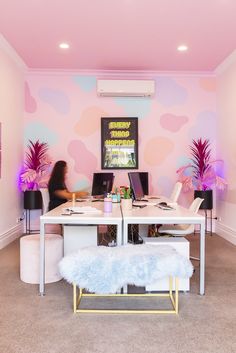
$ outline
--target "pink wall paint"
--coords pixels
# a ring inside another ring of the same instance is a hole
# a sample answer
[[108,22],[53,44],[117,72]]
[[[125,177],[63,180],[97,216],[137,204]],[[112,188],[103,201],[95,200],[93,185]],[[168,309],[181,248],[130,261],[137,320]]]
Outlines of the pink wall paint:
[[[176,169],[185,162],[189,155],[188,146],[193,138],[203,137],[210,138],[214,151],[215,143],[216,112],[215,107],[215,81],[213,77],[179,76],[156,76],[156,95],[152,98],[107,98],[97,97],[96,90],[96,76],[61,74],[32,74],[27,74],[25,89],[26,96],[25,107],[24,133],[26,142],[30,139],[37,139],[48,142],[50,146],[50,153],[54,160],[64,159],[68,162],[70,169],[68,184],[69,188],[91,188],[92,173],[101,170],[100,143],[100,117],[108,117],[137,116],[139,120],[139,171],[150,171],[151,192],[168,195],[177,178]],[[128,184],[127,172],[123,171],[114,171],[116,178],[116,185]]]

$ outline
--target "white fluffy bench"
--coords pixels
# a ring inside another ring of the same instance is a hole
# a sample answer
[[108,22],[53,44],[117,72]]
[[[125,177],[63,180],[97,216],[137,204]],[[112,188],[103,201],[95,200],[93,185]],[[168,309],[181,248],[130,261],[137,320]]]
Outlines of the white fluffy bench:
[[[184,278],[191,277],[193,272],[193,267],[191,263],[188,259],[177,253],[175,249],[170,246],[155,246],[146,244],[138,245],[130,245],[111,247],[99,246],[82,248],[75,253],[67,256],[62,259],[59,264],[59,269],[61,274],[69,283],[73,283],[74,288],[73,295],[74,312],[101,312],[109,313],[113,312],[126,313],[178,313],[178,277]],[[173,306],[173,310],[122,310],[118,309],[114,310],[92,309],[79,309],[81,298],[85,296],[165,296],[169,297]],[[156,282],[159,278],[170,277],[170,285],[168,294],[113,294],[120,291],[121,288],[129,284],[139,286],[146,286]],[[172,293],[172,281],[175,277],[175,297]],[[78,299],[77,300],[76,286],[80,287]],[[84,294],[83,289],[90,292],[96,294]]]

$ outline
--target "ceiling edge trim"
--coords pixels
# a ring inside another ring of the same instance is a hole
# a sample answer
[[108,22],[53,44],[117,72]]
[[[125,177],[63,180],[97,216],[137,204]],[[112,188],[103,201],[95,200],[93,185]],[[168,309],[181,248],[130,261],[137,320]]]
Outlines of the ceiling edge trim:
[[224,73],[230,66],[236,62],[236,48],[222,63],[218,65],[214,72],[215,72],[216,76],[217,75]]
[[23,60],[16,51],[9,43],[1,33],[0,34],[0,48],[9,55],[10,58],[21,68],[25,70],[29,69]]
[[109,77],[110,78],[128,78],[126,77],[135,78],[142,78],[151,79],[155,76],[179,76],[198,77],[200,76],[215,77],[215,72],[211,71],[204,72],[172,71],[157,71],[139,70],[141,71],[135,70],[81,70],[47,69],[32,69],[28,68],[28,75],[34,74],[39,75],[68,75],[68,74],[72,75],[91,76],[95,76],[101,78]]

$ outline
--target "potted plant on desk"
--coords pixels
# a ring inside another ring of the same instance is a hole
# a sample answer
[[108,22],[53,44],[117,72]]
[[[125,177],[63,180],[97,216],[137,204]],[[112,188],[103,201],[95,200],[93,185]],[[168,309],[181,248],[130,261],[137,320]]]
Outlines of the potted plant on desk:
[[123,187],[121,188],[122,194],[121,203],[122,209],[127,210],[132,210],[132,193],[131,188],[127,187]]
[[49,171],[51,164],[51,160],[48,155],[48,144],[44,142],[39,142],[39,139],[35,142],[29,140],[28,149],[26,152],[26,155],[23,169],[20,175],[20,183],[22,191],[24,191],[24,209],[38,209],[42,208],[42,197],[41,193],[39,189],[47,186],[49,175]]
[[[183,185],[183,190],[186,191],[194,189],[194,198],[199,197],[204,199],[203,203],[201,204],[200,209],[207,209],[211,210],[213,208],[212,187],[215,187],[223,191],[226,187],[227,183],[224,178],[218,175],[217,174],[214,168],[214,165],[219,162],[222,162],[222,160],[213,160],[211,157],[210,141],[208,139],[202,140],[201,138],[197,140],[193,139],[190,148],[192,158],[190,163],[182,167],[177,170],[178,175],[178,179]],[[190,171],[190,175],[186,173]]]

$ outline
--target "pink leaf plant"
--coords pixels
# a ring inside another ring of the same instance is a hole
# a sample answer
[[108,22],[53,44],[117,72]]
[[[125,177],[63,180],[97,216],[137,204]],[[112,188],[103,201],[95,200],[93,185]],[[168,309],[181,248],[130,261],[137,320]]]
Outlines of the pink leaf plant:
[[[184,191],[188,191],[194,189],[203,191],[208,190],[215,186],[217,188],[221,190],[225,189],[227,185],[225,179],[217,175],[214,167],[215,163],[219,162],[223,163],[223,160],[212,160],[211,157],[210,141],[208,139],[202,140],[201,138],[197,140],[192,139],[192,146],[190,146],[191,156],[191,163],[181,167],[177,171],[178,177],[178,181],[182,182]],[[188,175],[185,174],[188,169],[192,174]]]
[[23,191],[30,190],[37,190],[42,187],[47,187],[48,177],[49,179],[49,173],[52,161],[48,154],[48,144],[44,142],[39,142],[38,139],[35,143],[29,140],[28,149],[26,155],[23,169],[20,175],[21,188]]

